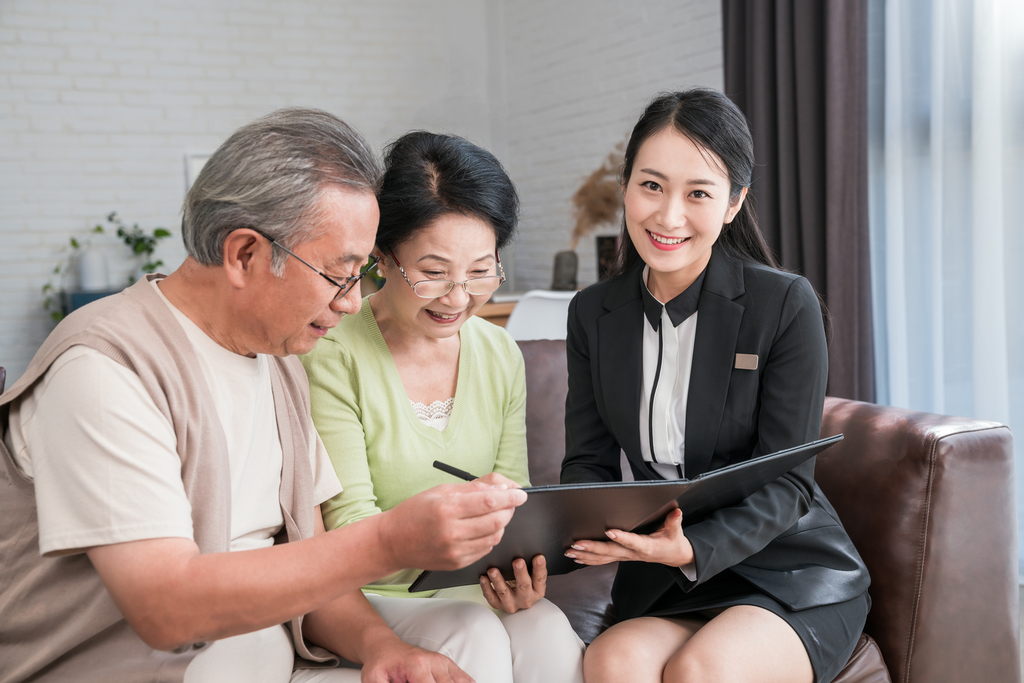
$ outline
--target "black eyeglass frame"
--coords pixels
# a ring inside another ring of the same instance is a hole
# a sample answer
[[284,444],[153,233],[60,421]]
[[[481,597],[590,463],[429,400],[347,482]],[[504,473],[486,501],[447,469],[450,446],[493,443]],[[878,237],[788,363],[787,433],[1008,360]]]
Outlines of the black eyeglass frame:
[[339,289],[338,293],[332,299],[336,301],[342,298],[373,268],[379,263],[381,257],[371,255],[369,264],[359,273],[346,279],[343,285],[307,262],[286,248],[270,236],[260,231],[254,229],[252,230],[269,241],[271,245],[279,248],[306,266],[319,275],[331,284]]
[[[495,278],[499,280],[499,284],[488,295],[497,290],[506,280],[497,250],[495,250],[495,256],[499,274],[495,276],[485,276],[477,278],[470,278],[465,281],[457,282],[450,280],[432,280],[426,279],[418,281],[415,284],[411,282],[400,263],[390,249],[387,250],[405,280],[419,298],[428,299],[440,298],[440,296],[445,296],[453,290],[455,286],[462,285],[467,294],[471,296],[483,296],[483,294],[473,294],[469,292],[468,285],[470,282]],[[425,283],[443,283],[446,282],[450,285],[447,291],[438,297],[427,297],[420,294],[416,291],[416,286]]]

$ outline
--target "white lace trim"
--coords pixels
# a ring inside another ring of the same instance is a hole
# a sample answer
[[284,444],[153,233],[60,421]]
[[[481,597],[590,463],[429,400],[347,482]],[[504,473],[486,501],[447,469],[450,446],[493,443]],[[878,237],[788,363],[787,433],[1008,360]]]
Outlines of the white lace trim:
[[428,426],[436,429],[442,431],[446,428],[449,422],[454,402],[454,397],[441,401],[434,401],[428,406],[422,403],[409,400],[418,419]]

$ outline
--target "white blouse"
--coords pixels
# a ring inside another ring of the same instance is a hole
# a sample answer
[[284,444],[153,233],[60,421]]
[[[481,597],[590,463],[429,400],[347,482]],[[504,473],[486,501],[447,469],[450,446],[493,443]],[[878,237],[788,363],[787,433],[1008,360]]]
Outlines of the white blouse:
[[686,411],[697,320],[697,305],[704,278],[703,272],[689,288],[668,302],[661,302],[651,294],[647,284],[650,267],[645,267],[642,274],[645,321],[643,335],[643,389],[640,405],[640,445],[643,458],[650,463],[655,471],[666,479],[679,479],[684,477]]
[[[648,289],[649,266],[645,266],[642,275],[642,294],[645,316],[642,351],[643,369],[643,391],[640,404],[640,443],[642,456],[656,472],[666,479],[682,479],[684,475],[686,409],[697,320],[697,307],[704,280],[704,272],[683,292],[667,303],[659,301]],[[688,580],[696,581],[695,561],[679,568]]]

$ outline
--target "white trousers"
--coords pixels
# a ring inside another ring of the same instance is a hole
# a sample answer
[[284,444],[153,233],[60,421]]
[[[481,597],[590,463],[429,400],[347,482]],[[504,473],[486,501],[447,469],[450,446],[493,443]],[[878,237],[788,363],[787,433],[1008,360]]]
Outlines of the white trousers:
[[[565,615],[553,604],[544,598],[528,609],[512,614],[490,609],[478,585],[441,590],[430,598],[397,598],[367,594],[368,600],[397,635],[410,644],[448,656],[478,683],[583,683],[582,664],[584,645],[572,629]],[[298,670],[291,676],[291,683],[357,683],[360,679],[360,671],[350,669]]]

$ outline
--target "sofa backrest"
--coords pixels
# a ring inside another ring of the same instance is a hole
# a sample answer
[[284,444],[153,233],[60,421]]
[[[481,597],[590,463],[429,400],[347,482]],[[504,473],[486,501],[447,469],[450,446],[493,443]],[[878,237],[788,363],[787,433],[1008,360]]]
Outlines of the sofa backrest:
[[565,449],[565,437],[564,422],[567,387],[566,347],[564,340],[531,340],[517,342],[524,356],[526,375],[527,396],[526,413],[529,468],[531,484],[535,485],[559,483],[561,464]]

